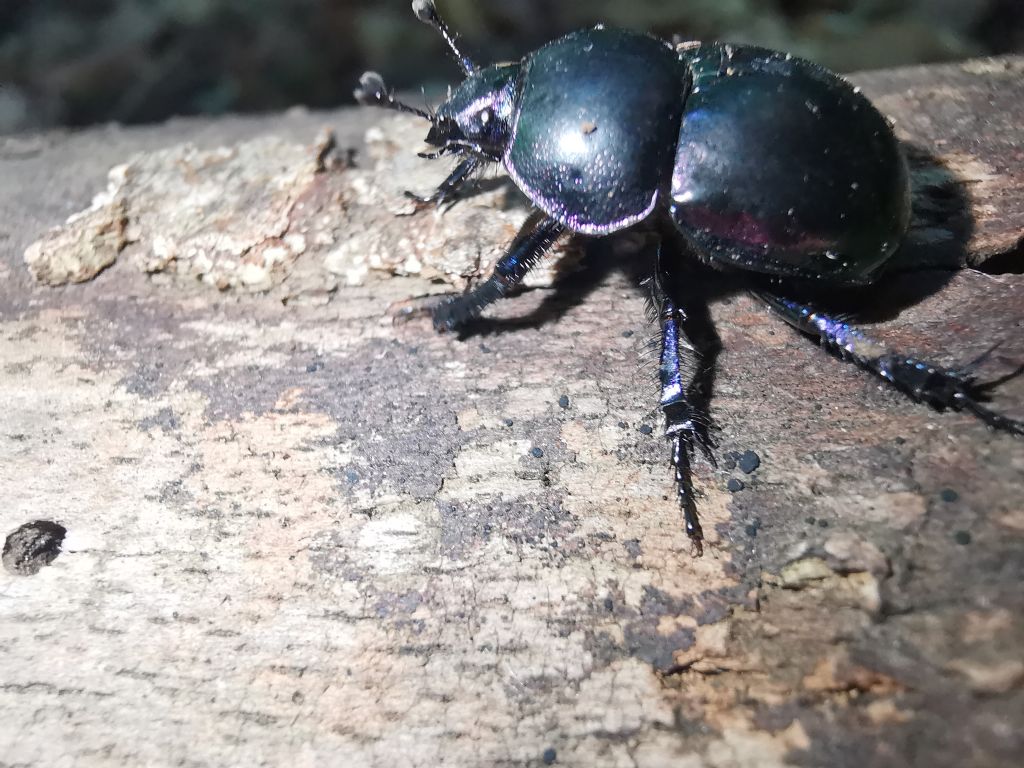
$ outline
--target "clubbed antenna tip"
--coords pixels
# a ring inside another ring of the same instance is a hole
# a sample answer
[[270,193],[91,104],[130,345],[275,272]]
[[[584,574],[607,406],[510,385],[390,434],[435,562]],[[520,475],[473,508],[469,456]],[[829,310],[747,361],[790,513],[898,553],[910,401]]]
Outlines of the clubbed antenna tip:
[[416,115],[434,123],[434,117],[428,112],[408,105],[397,100],[379,73],[367,71],[360,78],[359,87],[354,90],[353,94],[358,103],[367,106],[375,106]]
[[360,76],[359,87],[354,90],[353,94],[358,103],[365,105],[381,105],[386,98],[387,88],[382,76],[378,73],[369,71]]
[[436,6],[432,0],[413,0],[412,5],[413,11],[419,20],[432,25],[436,25],[440,20],[436,10]]

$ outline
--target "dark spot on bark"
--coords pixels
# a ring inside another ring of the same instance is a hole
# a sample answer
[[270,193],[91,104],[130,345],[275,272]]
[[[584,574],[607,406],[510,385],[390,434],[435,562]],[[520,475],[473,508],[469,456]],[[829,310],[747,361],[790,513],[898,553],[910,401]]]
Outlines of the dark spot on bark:
[[734,493],[743,490],[744,484],[741,480],[734,478],[730,478],[727,483],[727,488],[729,491]]
[[545,749],[542,755],[542,760],[545,765],[551,765],[555,763],[557,759],[557,753],[555,749],[550,747]]
[[[545,536],[548,542],[556,538],[562,540],[572,536],[575,524],[571,515],[564,511],[556,498],[546,495],[533,501],[521,499],[516,502],[494,499],[455,504],[439,502],[437,506],[441,522],[439,547],[442,555],[454,559],[464,558],[468,553],[477,551],[494,537],[501,537],[516,543],[532,543]],[[556,553],[560,560],[564,555],[560,548],[544,547],[550,553]]]
[[959,495],[956,491],[946,488],[948,489],[943,489],[940,493],[940,497],[942,501],[949,503],[955,502],[959,499]]
[[570,403],[568,395],[563,395],[558,399],[558,404],[561,408],[566,409],[568,408]]
[[169,432],[177,430],[179,426],[179,421],[171,408],[165,406],[151,416],[142,419],[138,424],[139,429],[148,431],[157,427]]
[[66,534],[66,528],[52,521],[38,520],[20,526],[7,536],[2,555],[3,566],[12,574],[28,576],[36,574],[45,566],[49,565],[61,553],[61,546]]
[[538,447],[531,448],[531,455],[536,458],[540,458],[543,457],[544,453],[542,449]]
[[967,545],[971,543],[972,539],[971,533],[965,530],[959,530],[954,535],[954,540],[957,544],[962,545]]
[[643,434],[648,435],[652,433],[654,429],[649,425],[645,424],[640,426],[639,431]]
[[163,390],[166,380],[163,361],[141,363],[136,372],[124,378],[120,383],[128,393],[147,398],[155,397]]

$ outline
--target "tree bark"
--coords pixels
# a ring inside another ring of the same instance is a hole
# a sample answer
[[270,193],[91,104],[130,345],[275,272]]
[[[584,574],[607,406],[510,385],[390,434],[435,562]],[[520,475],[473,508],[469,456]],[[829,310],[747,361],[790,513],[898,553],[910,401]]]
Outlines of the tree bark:
[[[708,552],[696,559],[684,534],[658,421],[653,370],[636,365],[650,333],[636,281],[643,237],[570,244],[526,292],[497,306],[475,336],[436,335],[425,320],[393,321],[405,299],[461,288],[496,258],[528,211],[514,190],[495,179],[445,213],[412,209],[401,189],[429,190],[445,170],[414,158],[423,125],[366,110],[341,111],[0,138],[0,534],[43,520],[67,529],[55,559],[53,526],[20,530],[0,580],[0,760],[9,765],[722,766],[745,765],[1018,765],[1023,753],[1022,443],[961,414],[931,412],[821,352],[745,295],[719,292],[710,310],[723,344],[713,405],[720,464],[695,466]],[[1000,342],[981,372],[996,377],[1024,361],[1024,57],[862,74],[852,78],[895,122],[915,173],[915,229],[895,271],[872,297],[873,332],[899,348],[953,366]],[[1024,418],[1024,385],[1019,378],[999,387],[993,407]],[[761,465],[747,475],[729,458],[752,449]]]

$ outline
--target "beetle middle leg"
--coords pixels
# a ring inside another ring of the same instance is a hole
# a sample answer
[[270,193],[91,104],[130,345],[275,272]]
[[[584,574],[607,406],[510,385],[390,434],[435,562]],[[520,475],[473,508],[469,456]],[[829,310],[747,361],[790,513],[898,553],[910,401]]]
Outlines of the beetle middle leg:
[[949,409],[970,412],[992,428],[1024,437],[1024,422],[1004,416],[983,405],[988,390],[1022,371],[993,382],[979,382],[972,373],[972,368],[988,354],[961,368],[946,368],[893,350],[840,319],[828,316],[809,305],[768,293],[757,293],[760,297],[790,325],[804,333],[819,339],[822,345],[834,354],[876,375],[917,401],[926,403],[939,410]]
[[[708,318],[697,313],[691,314],[679,307],[657,278],[654,297],[661,325],[661,349],[659,373],[661,388],[660,406],[665,417],[665,435],[671,442],[671,462],[674,469],[678,498],[683,511],[685,528],[698,556],[703,552],[703,533],[698,517],[690,463],[695,452],[698,448],[712,466],[716,465],[710,431],[712,423],[707,410],[715,359],[720,348],[720,342]],[[699,368],[688,384],[684,382],[681,352],[685,341],[698,350]],[[695,301],[688,301],[687,305],[696,309]]]
[[492,274],[486,281],[467,293],[450,298],[432,309],[434,327],[438,330],[451,331],[480,315],[483,309],[509,293],[539,261],[554,244],[565,228],[562,224],[546,216],[531,216],[506,254],[498,261]]

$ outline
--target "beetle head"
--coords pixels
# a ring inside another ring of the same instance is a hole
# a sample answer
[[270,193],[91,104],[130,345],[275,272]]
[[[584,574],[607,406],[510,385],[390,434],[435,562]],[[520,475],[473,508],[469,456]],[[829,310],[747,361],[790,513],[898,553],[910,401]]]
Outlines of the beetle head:
[[496,161],[502,156],[510,134],[516,78],[520,64],[498,64],[472,72],[437,111],[434,123],[426,138],[427,143],[451,151],[471,151]]
[[433,0],[413,0],[412,7],[417,18],[436,29],[448,45],[466,76],[464,81],[437,111],[433,125],[426,138],[426,142],[439,148],[439,154],[471,152],[491,160],[500,160],[508,140],[512,116],[515,82],[519,69],[519,64],[502,64],[479,68],[458,47],[454,37],[438,13]]
[[519,63],[491,65],[480,69],[460,51],[446,24],[440,17],[432,0],[413,0],[412,7],[417,18],[435,28],[449,46],[467,78],[434,113],[407,105],[396,99],[379,74],[370,71],[363,75],[355,95],[360,103],[374,105],[417,115],[430,121],[432,125],[426,138],[427,143],[440,149],[423,157],[436,157],[446,154],[473,153],[489,160],[499,161],[504,153],[510,133],[516,80],[520,67]]

